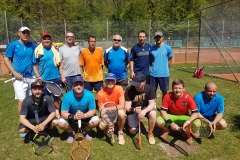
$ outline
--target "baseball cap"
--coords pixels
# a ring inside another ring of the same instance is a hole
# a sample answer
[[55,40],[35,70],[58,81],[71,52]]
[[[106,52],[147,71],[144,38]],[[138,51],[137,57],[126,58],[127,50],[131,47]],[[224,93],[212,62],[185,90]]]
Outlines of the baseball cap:
[[45,32],[43,34],[42,32],[41,38],[42,38],[46,36],[52,37],[51,36],[49,33]]
[[107,79],[111,79],[116,80],[116,75],[112,73],[107,73],[105,76],[106,81]]
[[43,88],[44,86],[41,82],[37,81],[33,82],[31,85],[31,89],[36,87],[40,87]]
[[26,30],[30,31],[31,30],[27,27],[22,27],[18,30],[20,31],[21,31],[21,32]]
[[156,33],[155,31],[154,37],[157,36],[163,36],[163,33],[161,31],[157,31]]
[[73,78],[73,83],[77,82],[81,82],[84,83],[84,81],[82,77],[81,76],[77,76]]
[[136,73],[135,76],[131,82],[131,86],[132,85],[136,87],[140,86],[140,84],[146,80],[145,74],[144,76],[142,73]]

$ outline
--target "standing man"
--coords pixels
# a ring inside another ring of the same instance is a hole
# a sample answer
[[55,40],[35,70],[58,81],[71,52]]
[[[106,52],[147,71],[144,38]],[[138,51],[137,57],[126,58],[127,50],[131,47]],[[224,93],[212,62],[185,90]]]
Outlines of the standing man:
[[[33,58],[34,68],[34,72],[37,79],[41,81],[51,81],[55,83],[60,86],[61,86],[62,81],[61,83],[60,74],[58,68],[60,61],[59,54],[58,52],[52,44],[52,38],[50,34],[48,33],[43,33],[41,36],[41,42],[35,50],[34,53],[35,51]],[[60,115],[59,113],[60,103],[60,97],[53,96],[54,100],[54,105],[56,109],[56,115],[59,119]],[[52,94],[45,89],[44,88],[44,93],[50,95]]]
[[125,108],[127,112],[127,116],[128,124],[130,128],[129,129],[130,134],[136,134],[138,130],[138,121],[145,117],[149,118],[148,119],[148,124],[149,128],[147,137],[150,144],[155,144],[155,139],[153,134],[153,130],[155,126],[156,118],[155,97],[156,99],[155,93],[153,89],[150,85],[146,84],[146,76],[141,73],[136,73],[135,76],[131,82],[131,86],[127,88],[127,89],[125,93]]
[[[174,131],[178,131],[179,130],[179,126],[183,126],[183,129],[188,125],[195,119],[198,118],[198,110],[193,98],[191,95],[185,92],[185,86],[183,81],[179,79],[175,79],[172,83],[172,92],[169,93],[164,96],[161,106],[160,111],[161,116],[157,117],[156,125],[164,130],[164,131],[161,136],[164,139],[166,139],[168,134],[169,134],[169,128]],[[187,133],[182,136],[186,138],[186,142],[189,144],[193,143],[190,133],[185,132]]]
[[35,81],[32,63],[33,56],[34,50],[37,46],[33,43],[28,41],[30,37],[30,29],[27,27],[21,27],[19,30],[18,34],[20,38],[8,44],[6,51],[5,57],[4,58],[4,62],[6,66],[10,71],[11,72],[13,77],[17,79],[13,81],[13,85],[15,93],[15,97],[18,101],[18,112],[20,112],[23,99],[27,96],[31,95],[30,88],[31,83]]
[[[72,89],[72,81],[75,76],[79,76],[81,75],[79,61],[80,52],[84,49],[80,46],[78,46],[74,45],[74,42],[75,38],[74,33],[70,32],[67,32],[66,35],[66,44],[63,46],[59,48],[60,61],[59,71],[61,76],[61,80],[65,85],[65,82],[67,82],[67,86],[64,87],[68,87],[68,91]],[[71,85],[68,85],[69,84]]]
[[[44,95],[42,91],[44,87],[42,83],[37,81],[36,81],[31,84],[31,91],[32,95],[27,97],[23,100],[22,107],[20,113],[20,123],[19,128],[18,128],[21,133],[28,133],[32,131],[36,133],[46,130],[46,129],[49,130],[57,126],[58,120],[53,118],[55,118],[55,108],[53,104],[53,102],[50,96],[46,95]],[[37,124],[35,114],[38,114],[39,118],[40,124]],[[33,138],[30,135],[29,138]]]
[[104,53],[104,63],[107,69],[108,69],[108,73],[114,73],[116,76],[117,81],[116,84],[122,86],[124,91],[125,91],[128,85],[127,67],[128,63],[129,65],[130,55],[127,49],[121,46],[122,38],[119,34],[113,36],[113,46],[107,49]]
[[96,37],[94,36],[89,36],[88,41],[89,47],[85,49],[81,52],[80,59],[80,65],[83,71],[83,76],[85,89],[92,91],[93,89],[98,92],[103,86],[103,64],[104,66],[103,52],[102,50],[96,47]]
[[[217,92],[217,84],[214,82],[209,82],[205,84],[205,86],[204,91],[200,92],[195,95],[194,99],[198,107],[198,109],[200,117],[204,117],[210,121],[211,121],[213,128],[213,132],[216,130],[221,130],[226,129],[227,125],[227,122],[223,119],[224,109],[224,100],[223,96],[218,93]],[[209,139],[213,139],[214,138],[213,134],[211,135],[210,135]]]
[[170,46],[164,43],[164,37],[162,32],[161,31],[155,32],[155,37],[154,37],[156,44],[150,48],[150,65],[152,66],[150,70],[150,84],[154,89],[156,93],[159,84],[160,87],[161,92],[162,90],[162,100],[165,95],[166,95],[168,90],[169,90],[169,79],[170,75],[169,70],[171,66],[173,54],[172,49]]
[[[118,126],[118,144],[123,145],[125,144],[125,142],[123,134],[123,129],[125,124],[126,118],[126,112],[124,106],[125,99],[124,96],[124,92],[122,87],[118,85],[116,85],[116,78],[115,74],[111,73],[107,73],[105,77],[105,82],[106,86],[99,91],[97,95],[98,99],[98,104],[100,111],[103,104],[110,101],[114,102],[117,106],[118,110],[118,116],[117,120]],[[99,126],[101,130],[105,130],[107,131],[111,130],[113,133],[114,126],[111,127],[113,128],[108,127],[102,122],[100,122]]]
[[58,124],[59,128],[69,133],[69,136],[67,140],[68,143],[73,143],[74,139],[73,130],[72,126],[79,120],[88,124],[86,126],[83,130],[84,135],[85,135],[87,140],[92,140],[92,138],[89,131],[99,125],[99,118],[96,114],[96,106],[93,94],[89,91],[85,89],[84,88],[84,81],[82,77],[81,76],[77,76],[73,78],[73,90],[72,90],[68,92],[64,95],[61,107],[61,114],[62,118],[59,119],[59,123]]
[[130,68],[131,74],[131,78],[134,78],[136,73],[141,73],[145,75],[146,77],[146,83],[149,84],[149,51],[151,47],[150,44],[146,43],[145,44],[146,38],[146,32],[143,30],[142,30],[138,32],[138,44],[132,47],[131,51]]

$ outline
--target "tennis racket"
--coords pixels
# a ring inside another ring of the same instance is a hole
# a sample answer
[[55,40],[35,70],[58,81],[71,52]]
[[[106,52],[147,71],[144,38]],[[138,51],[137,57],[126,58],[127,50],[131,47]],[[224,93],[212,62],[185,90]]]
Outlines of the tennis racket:
[[207,138],[211,135],[213,130],[211,122],[205,118],[198,118],[191,122],[188,126],[184,128],[187,132],[191,133],[195,138]]
[[114,132],[114,124],[116,123],[118,115],[118,110],[117,105],[113,102],[109,101],[105,103],[104,103],[101,108],[100,113],[101,119],[103,122],[104,123],[108,126],[111,136],[111,142],[114,143],[115,143]]
[[138,123],[140,124],[138,124],[139,126],[138,139],[139,149],[143,148],[142,147],[142,143],[141,130],[141,125],[140,121],[141,123],[140,119]]
[[[33,64],[30,64],[27,66],[26,67],[21,74],[23,77],[23,78],[27,75],[32,75],[33,71]],[[7,83],[16,79],[15,77],[11,77],[13,78],[4,81],[4,83]]]
[[74,160],[87,160],[89,158],[90,154],[90,145],[89,143],[81,133],[80,135],[81,125],[81,120],[78,120],[78,132],[79,133],[75,134],[75,139],[71,146],[71,151],[70,149],[71,157]]
[[[36,155],[43,156],[48,154],[53,150],[51,137],[49,136],[47,132],[43,131],[44,132],[37,133],[34,135],[32,143],[32,148],[33,150]],[[37,125],[39,125],[39,120],[38,111],[36,110],[33,112],[35,113],[35,117]]]

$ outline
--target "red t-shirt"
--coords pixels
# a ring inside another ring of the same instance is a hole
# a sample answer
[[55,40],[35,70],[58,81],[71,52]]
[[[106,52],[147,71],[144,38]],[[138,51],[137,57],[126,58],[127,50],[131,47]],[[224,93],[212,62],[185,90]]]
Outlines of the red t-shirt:
[[192,96],[189,94],[185,92],[183,92],[183,96],[180,98],[176,98],[173,93],[174,92],[171,92],[165,95],[161,106],[164,110],[169,110],[167,111],[171,114],[178,115],[189,115],[190,113],[190,111],[197,111],[197,107],[195,102]]

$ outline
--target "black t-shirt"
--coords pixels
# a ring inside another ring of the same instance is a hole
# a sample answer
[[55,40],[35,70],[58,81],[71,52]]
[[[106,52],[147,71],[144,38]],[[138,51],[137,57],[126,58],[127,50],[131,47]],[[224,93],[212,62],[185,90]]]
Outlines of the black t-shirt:
[[142,106],[143,108],[148,106],[148,101],[151,100],[155,99],[156,95],[155,97],[155,92],[153,88],[150,85],[146,84],[145,85],[143,91],[139,92],[138,92],[134,86],[131,86],[126,89],[125,94],[125,101],[132,101],[132,106],[130,107],[133,107]]
[[29,96],[24,99],[22,105],[20,113],[20,115],[26,115],[26,119],[35,118],[35,112],[33,111],[37,110],[39,118],[45,116],[49,115],[53,112],[55,112],[55,108],[52,100],[50,96],[46,95],[42,95],[41,99],[39,104],[37,104],[34,100],[32,96]]

